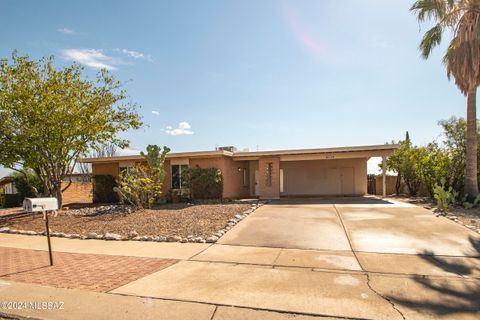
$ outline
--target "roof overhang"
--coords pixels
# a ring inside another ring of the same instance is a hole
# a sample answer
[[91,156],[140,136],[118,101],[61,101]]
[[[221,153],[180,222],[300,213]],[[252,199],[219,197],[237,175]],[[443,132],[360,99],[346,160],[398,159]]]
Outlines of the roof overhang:
[[[214,151],[207,151],[189,152],[173,153],[169,153],[166,155],[166,159],[187,158],[209,158],[223,156],[232,156],[233,153],[223,150],[216,150]],[[115,156],[111,157],[89,158],[85,158],[80,160],[80,162],[85,163],[95,163],[108,162],[131,161],[144,161],[146,157],[139,155],[130,155],[126,156]]]
[[392,154],[399,146],[398,144],[387,144],[385,145],[359,146],[344,147],[330,148],[310,149],[285,150],[271,151],[245,152],[239,152],[234,154],[234,160],[242,161],[243,160],[258,160],[259,158],[270,157],[280,158],[280,161],[291,161],[308,160],[329,159],[354,158],[366,158],[388,156]]
[[[388,156],[392,154],[394,150],[398,148],[399,144],[386,144],[384,145],[360,146],[329,148],[305,149],[283,150],[267,151],[245,152],[231,152],[223,150],[193,152],[171,153],[167,154],[166,159],[190,158],[188,159],[202,158],[229,157],[236,161],[257,160],[260,158],[271,157],[280,158],[280,161],[293,161],[306,160],[329,159],[354,158],[366,158]],[[81,159],[80,162],[87,163],[102,163],[128,161],[142,161],[146,159],[140,155],[131,155],[129,156],[120,156],[96,158],[89,158]]]

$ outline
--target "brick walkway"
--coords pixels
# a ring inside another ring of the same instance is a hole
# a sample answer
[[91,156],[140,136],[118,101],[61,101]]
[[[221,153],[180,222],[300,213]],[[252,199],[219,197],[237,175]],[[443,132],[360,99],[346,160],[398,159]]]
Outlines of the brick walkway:
[[69,253],[53,252],[54,266],[49,266],[48,251],[31,250],[0,247],[0,278],[6,280],[33,283],[42,285],[66,288],[87,290],[99,292],[107,292],[152,273],[163,269],[174,264],[176,260],[149,258]]

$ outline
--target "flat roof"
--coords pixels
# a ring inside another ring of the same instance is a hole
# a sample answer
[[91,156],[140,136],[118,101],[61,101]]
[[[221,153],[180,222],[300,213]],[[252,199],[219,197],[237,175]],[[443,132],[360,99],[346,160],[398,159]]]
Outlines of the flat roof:
[[[382,151],[392,151],[398,148],[399,144],[385,144],[383,145],[355,146],[326,148],[298,149],[262,151],[248,151],[230,152],[225,150],[203,151],[190,152],[172,153],[168,153],[166,157],[167,159],[178,158],[207,158],[212,157],[225,156],[234,158],[239,157],[277,156],[286,155],[318,154],[334,153],[357,152]],[[80,160],[80,162],[88,163],[109,162],[142,160],[145,158],[140,155],[128,155],[126,156],[119,156],[95,158],[85,158]]]

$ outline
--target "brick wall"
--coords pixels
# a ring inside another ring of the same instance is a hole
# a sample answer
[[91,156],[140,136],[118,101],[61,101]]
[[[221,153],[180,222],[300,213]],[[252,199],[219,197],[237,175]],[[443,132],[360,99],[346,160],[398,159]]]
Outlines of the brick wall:
[[[63,204],[80,203],[92,203],[92,182],[72,182],[69,188],[63,192]],[[62,188],[66,186],[69,183],[62,183]]]

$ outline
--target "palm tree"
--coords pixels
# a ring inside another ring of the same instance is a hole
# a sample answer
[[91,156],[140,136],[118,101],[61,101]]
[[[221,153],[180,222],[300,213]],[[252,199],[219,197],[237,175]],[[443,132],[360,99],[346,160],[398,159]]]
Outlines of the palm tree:
[[425,33],[419,47],[423,56],[426,60],[435,46],[440,44],[444,33],[449,31],[452,36],[450,43],[443,59],[449,80],[453,75],[456,85],[467,98],[467,147],[465,181],[465,192],[471,197],[475,197],[478,193],[477,168],[477,134],[476,111],[476,96],[477,88],[480,84],[480,0],[417,0],[410,9],[415,13],[419,22],[430,20],[434,21],[435,25]]

